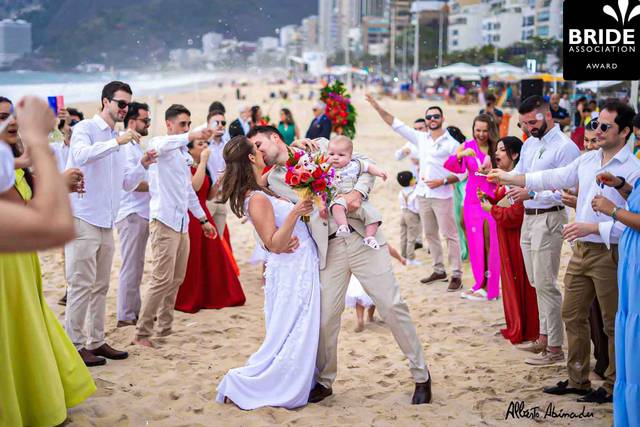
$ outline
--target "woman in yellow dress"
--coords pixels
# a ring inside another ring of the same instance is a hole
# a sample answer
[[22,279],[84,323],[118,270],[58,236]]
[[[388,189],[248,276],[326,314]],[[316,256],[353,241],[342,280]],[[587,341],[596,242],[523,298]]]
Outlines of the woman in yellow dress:
[[[46,302],[43,294],[39,260],[36,252],[0,252],[0,426],[53,426],[61,424],[67,417],[67,409],[82,402],[96,390],[92,377],[75,348]],[[18,107],[18,119],[24,131],[23,140],[28,146],[35,167],[41,174],[38,180],[38,190],[51,193],[38,198],[34,211],[39,214],[54,197],[59,198],[59,189],[54,190],[51,186],[62,186],[62,179],[55,175],[55,161],[45,146],[47,132],[40,123],[47,123],[46,103],[32,98],[23,99]],[[24,169],[17,169],[14,186],[3,194],[1,205],[25,204],[32,199],[33,194]],[[14,146],[17,141],[17,124],[14,119],[0,135],[0,139]],[[5,234],[7,221],[1,221],[0,233],[15,240],[15,248],[27,248],[26,244],[19,241],[15,232]],[[11,110],[11,103],[0,101],[0,123],[6,120]],[[51,214],[51,228],[68,223],[67,218],[61,218],[58,212]],[[60,205],[59,201],[48,206],[61,208],[65,216],[70,214],[69,207]],[[17,209],[2,208],[3,215],[17,213]],[[44,238],[51,242],[56,241],[52,233]],[[31,221],[36,216],[27,214],[24,221]],[[22,218],[12,215],[14,223],[19,223]],[[26,242],[34,237],[25,235]]]

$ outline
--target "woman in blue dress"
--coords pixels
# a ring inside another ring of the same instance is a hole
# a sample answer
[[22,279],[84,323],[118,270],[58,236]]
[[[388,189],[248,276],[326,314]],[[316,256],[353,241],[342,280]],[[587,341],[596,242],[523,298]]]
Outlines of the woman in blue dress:
[[593,200],[592,205],[594,210],[613,217],[613,219],[627,226],[619,242],[619,251],[620,257],[618,265],[619,303],[615,324],[616,371],[616,379],[613,396],[614,418],[614,427],[640,427],[640,368],[637,352],[640,347],[640,179],[636,183],[635,187],[608,173],[603,173],[596,178],[605,185],[622,188],[618,190],[627,201],[627,207],[618,207],[602,196],[596,196]]

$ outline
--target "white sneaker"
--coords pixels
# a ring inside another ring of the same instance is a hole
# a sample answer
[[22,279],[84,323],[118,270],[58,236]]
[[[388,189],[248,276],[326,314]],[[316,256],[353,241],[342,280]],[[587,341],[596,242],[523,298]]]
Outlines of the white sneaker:
[[350,229],[349,229],[348,225],[340,225],[337,229],[335,235],[336,233],[336,237],[346,237],[350,235],[351,233]]
[[475,291],[471,294],[467,295],[466,299],[474,301],[487,301],[487,291],[481,288]]
[[375,250],[377,250],[380,248],[379,244],[375,238],[376,237],[371,236],[363,239],[363,244]]

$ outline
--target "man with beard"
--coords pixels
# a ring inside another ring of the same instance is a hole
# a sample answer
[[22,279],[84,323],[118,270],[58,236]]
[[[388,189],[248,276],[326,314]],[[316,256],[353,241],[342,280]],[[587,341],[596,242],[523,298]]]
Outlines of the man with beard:
[[[146,246],[149,235],[149,207],[150,199],[148,181],[148,172],[145,171],[144,180],[131,192],[123,191],[118,214],[115,225],[120,239],[122,264],[119,277],[119,282],[117,306],[117,327],[132,326],[136,324],[141,305],[140,288],[144,267]],[[144,103],[132,102],[129,106],[127,114],[124,121],[126,129],[132,129],[142,137],[147,136],[151,121],[149,114],[149,106]],[[145,154],[140,142],[134,140],[123,147],[128,168],[134,168]]]
[[443,128],[444,116],[441,108],[436,106],[429,107],[425,112],[425,116],[428,132],[417,131],[411,128],[382,108],[372,96],[367,95],[367,100],[389,126],[417,148],[419,160],[419,177],[415,192],[423,229],[434,264],[434,273],[420,281],[425,284],[447,280],[443,259],[443,253],[440,237],[440,231],[448,242],[449,264],[452,270],[452,276],[447,291],[453,292],[462,289],[462,272],[459,237],[455,221],[453,197],[453,184],[460,179],[448,171],[443,166],[446,160],[455,153],[459,143]]
[[[317,403],[333,394],[332,387],[337,375],[337,349],[341,318],[345,305],[345,299],[349,278],[353,274],[361,283],[366,293],[370,296],[393,335],[397,343],[409,361],[410,368],[415,384],[412,404],[426,404],[432,401],[431,379],[416,330],[409,313],[408,307],[400,295],[399,287],[394,275],[384,237],[379,229],[376,238],[382,247],[378,251],[362,244],[362,238],[365,234],[363,221],[348,217],[349,225],[354,232],[345,237],[336,236],[337,225],[332,218],[325,220],[316,212],[311,216],[308,227],[318,248],[320,281],[323,285],[321,295],[320,333],[316,363],[316,382],[309,396],[309,403]],[[279,131],[271,126],[259,126],[252,129],[247,136],[261,154],[267,166],[273,166],[267,177],[268,187],[277,194],[296,203],[299,197],[285,182],[286,164],[290,151]],[[343,195],[348,204],[354,211],[367,199],[375,178],[366,172],[359,176],[352,192]],[[327,140],[306,141],[303,145],[311,152],[326,151]]]
[[[563,326],[561,313],[562,295],[557,284],[563,238],[563,227],[567,224],[568,216],[562,201],[562,189],[533,192],[521,187],[513,187],[507,194],[515,203],[524,202],[525,214],[521,236],[521,245],[526,269],[530,282],[536,289],[540,321],[540,335],[537,341],[518,345],[519,349],[537,354],[525,360],[526,363],[539,366],[552,365],[565,359],[562,349],[563,337]],[[532,96],[525,100],[519,108],[521,126],[526,134],[530,135],[523,146],[519,161],[512,173],[518,175],[567,166],[580,155],[578,148],[562,131],[559,125],[555,124],[549,105],[541,96]]]
[[80,122],[74,128],[67,167],[77,167],[84,173],[86,194],[75,194],[71,197],[77,238],[66,246],[68,294],[65,322],[65,329],[87,366],[105,365],[107,359],[123,359],[129,357],[127,352],[115,350],[105,342],[104,323],[107,295],[114,252],[113,228],[118,214],[122,190],[133,192],[144,178],[146,168],[155,161],[155,152],[146,152],[133,169],[127,167],[125,152],[120,148],[132,141],[139,142],[140,134],[130,127],[120,135],[114,129],[116,123],[124,120],[131,102],[132,90],[128,84],[118,81],[112,81],[103,88],[101,98],[101,111],[91,119]]

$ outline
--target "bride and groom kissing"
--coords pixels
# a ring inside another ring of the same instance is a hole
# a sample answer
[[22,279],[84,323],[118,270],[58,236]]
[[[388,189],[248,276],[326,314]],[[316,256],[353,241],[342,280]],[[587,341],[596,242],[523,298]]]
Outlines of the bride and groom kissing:
[[[248,217],[267,252],[264,289],[265,337],[261,346],[242,367],[231,369],[218,385],[218,402],[231,402],[245,410],[268,406],[294,408],[321,401],[332,394],[332,385],[337,375],[337,344],[346,291],[351,274],[355,276],[372,299],[401,349],[408,359],[415,386],[412,404],[431,403],[431,380],[418,336],[407,306],[400,295],[387,250],[377,250],[363,244],[365,224],[360,220],[348,217],[351,233],[344,237],[336,237],[337,226],[331,218],[323,219],[313,208],[311,200],[298,200],[296,192],[285,183],[286,165],[290,149],[276,128],[269,126],[256,126],[245,136],[234,137],[226,146],[223,154],[226,166],[221,185],[220,202],[229,202],[232,211],[239,217]],[[366,199],[375,178],[364,172],[355,185],[355,190],[345,196],[349,207],[358,207],[362,199]],[[308,150],[316,150],[325,140],[293,143]],[[380,246],[384,245],[384,239],[379,230],[375,236]],[[311,220],[306,224],[299,219],[310,214]],[[269,173],[262,175],[266,166],[271,166]]]

